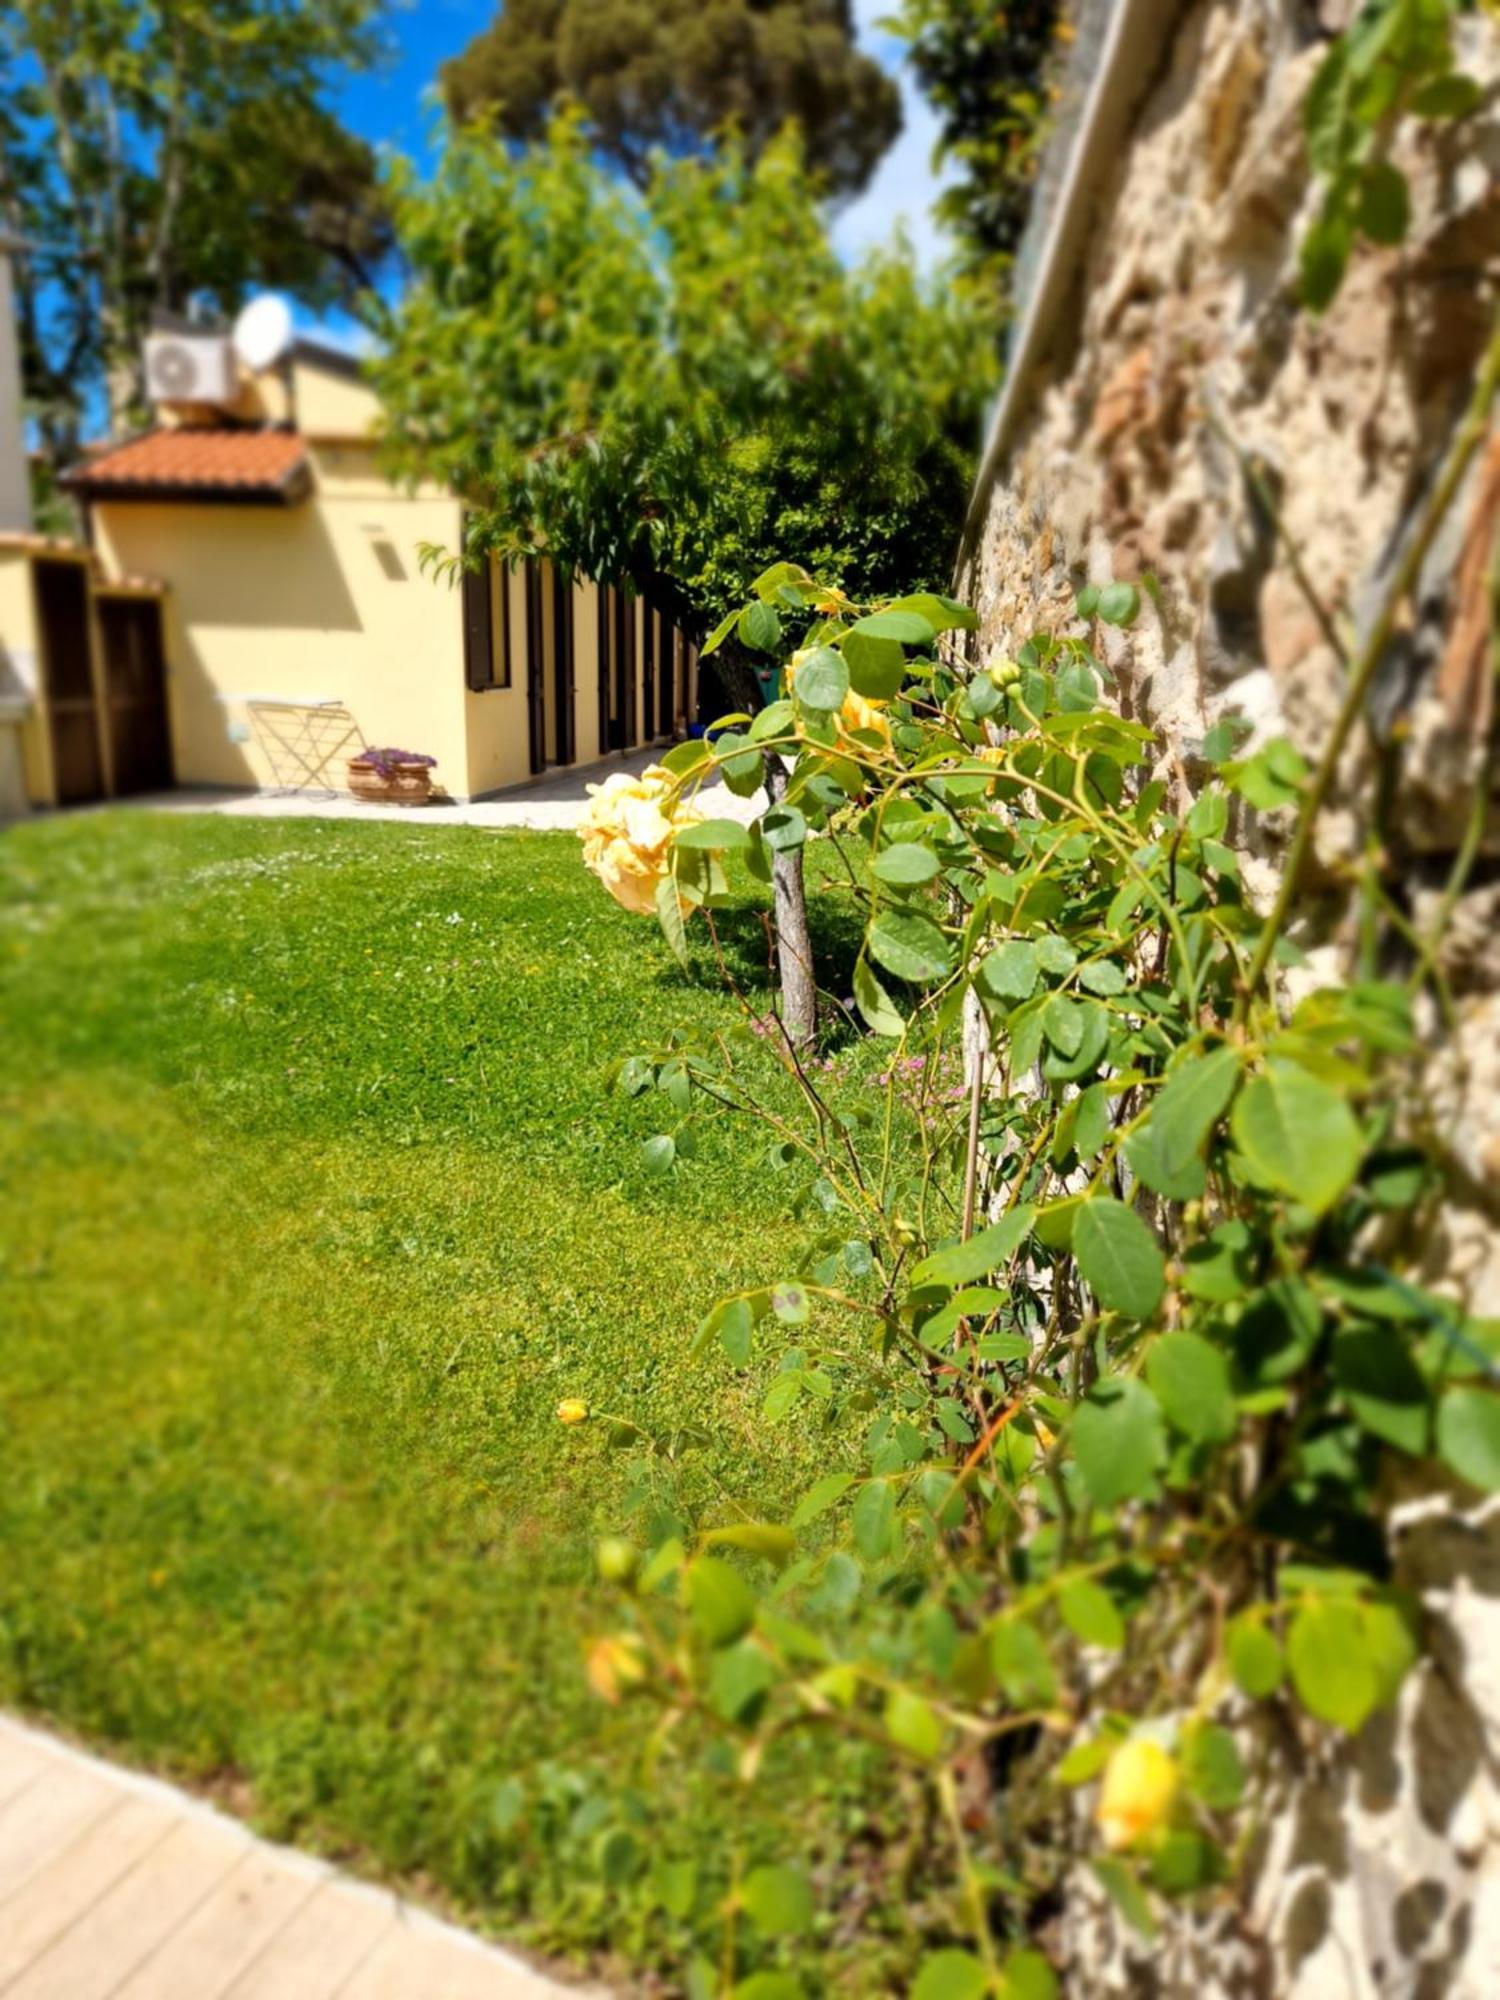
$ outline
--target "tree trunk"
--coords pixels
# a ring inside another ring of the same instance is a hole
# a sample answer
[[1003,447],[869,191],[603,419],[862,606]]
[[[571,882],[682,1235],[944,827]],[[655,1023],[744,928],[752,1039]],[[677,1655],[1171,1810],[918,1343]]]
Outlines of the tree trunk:
[[[799,1051],[811,1047],[817,1030],[816,996],[805,892],[803,852],[801,847],[772,853],[773,898],[783,1023],[790,1040]],[[769,754],[764,757],[767,796],[773,806],[785,795],[789,775],[781,758]]]
[[[787,1034],[798,1051],[808,1048],[815,1038],[817,1018],[811,942],[807,913],[802,849],[773,853],[773,904],[781,998],[781,1015]],[[761,706],[761,687],[753,666],[733,636],[721,648],[717,660],[719,676],[736,707],[752,712]],[[780,756],[768,753],[763,758],[766,791],[771,804],[779,803],[787,788],[788,771]]]

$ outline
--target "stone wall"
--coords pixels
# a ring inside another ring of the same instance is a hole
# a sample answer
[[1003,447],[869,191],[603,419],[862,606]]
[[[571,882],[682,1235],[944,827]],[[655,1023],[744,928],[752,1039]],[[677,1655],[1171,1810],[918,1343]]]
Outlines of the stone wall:
[[[1301,138],[1301,104],[1343,6],[1276,0],[1198,0],[1178,7],[1159,47],[1122,36],[1110,56],[1143,86],[1128,136],[1088,189],[1091,223],[1062,246],[1066,282],[1011,394],[956,586],[980,610],[983,647],[1010,653],[1033,629],[1067,629],[1077,586],[1117,577],[1146,582],[1139,621],[1102,639],[1124,708],[1163,733],[1165,773],[1191,777],[1198,741],[1226,713],[1317,753],[1339,703],[1343,670],[1253,488],[1260,481],[1337,631],[1359,637],[1467,402],[1500,295],[1500,31],[1492,15],[1461,22],[1462,66],[1491,85],[1485,108],[1462,129],[1421,127],[1397,141],[1413,194],[1413,228],[1399,249],[1357,248],[1341,293],[1321,321],[1295,303],[1296,249],[1315,202]],[[1246,1900],[1187,1918],[1149,1949],[1134,1942],[1080,1890],[1068,1928],[1079,1995],[1211,1994],[1493,2000],[1500,1986],[1500,1517],[1457,1496],[1413,1504],[1401,1563],[1428,1610],[1430,1653],[1393,1714],[1344,1749],[1286,1725],[1272,1810],[1255,1849]],[[1353,808],[1382,756],[1398,779],[1382,840],[1396,885],[1419,923],[1435,906],[1472,797],[1495,689],[1485,638],[1484,565],[1500,507],[1500,440],[1490,437],[1424,569],[1417,601],[1392,648],[1322,829],[1298,925],[1315,974],[1336,977],[1352,939],[1351,872],[1371,830]],[[1431,1279],[1483,1313],[1500,1314],[1500,806],[1479,865],[1447,931],[1442,958],[1459,1016],[1455,1034],[1434,1036],[1433,1109],[1451,1137],[1452,1224],[1431,1249]],[[1275,881],[1282,830],[1271,821],[1247,833],[1252,892]]]

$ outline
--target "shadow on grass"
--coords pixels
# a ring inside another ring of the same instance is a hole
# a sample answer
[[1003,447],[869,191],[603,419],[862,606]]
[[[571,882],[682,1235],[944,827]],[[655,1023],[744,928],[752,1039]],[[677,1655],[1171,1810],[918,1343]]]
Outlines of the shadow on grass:
[[[712,914],[712,939],[703,915],[695,918],[689,932],[694,968],[687,973],[673,962],[663,969],[658,979],[663,988],[686,988],[719,983],[724,975],[751,1006],[768,1008],[777,990],[769,909],[750,905],[715,910]],[[828,1048],[841,1046],[862,1033],[852,999],[853,972],[863,935],[860,913],[849,904],[812,896],[807,910],[813,947],[815,980],[820,993],[839,1004],[821,1007],[821,1043]]]

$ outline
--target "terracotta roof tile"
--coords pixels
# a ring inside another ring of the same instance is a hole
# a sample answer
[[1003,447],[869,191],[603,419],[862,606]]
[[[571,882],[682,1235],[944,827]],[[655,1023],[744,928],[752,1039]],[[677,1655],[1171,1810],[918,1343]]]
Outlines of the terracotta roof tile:
[[66,475],[67,484],[83,490],[135,488],[148,497],[154,488],[291,499],[301,494],[308,474],[304,438],[290,431],[212,430],[185,428],[158,430],[85,460]]

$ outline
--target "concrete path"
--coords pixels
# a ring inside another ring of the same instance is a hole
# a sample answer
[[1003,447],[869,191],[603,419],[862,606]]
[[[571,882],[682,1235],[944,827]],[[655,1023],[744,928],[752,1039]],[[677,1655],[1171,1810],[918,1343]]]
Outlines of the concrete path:
[[0,1996],[7,2000],[349,2000],[581,2000],[585,1989],[558,1985],[512,1957],[372,1886],[357,1883],[312,1857],[260,1841],[239,1823],[173,1787],[115,1768],[11,1719],[0,1716]]
[[[421,807],[372,805],[340,793],[332,798],[315,794],[258,793],[184,789],[130,798],[117,803],[169,811],[208,812],[230,817],[329,818],[344,820],[395,820],[424,825],[473,825],[491,827],[572,830],[587,801],[586,784],[603,782],[613,771],[639,772],[660,758],[661,748],[615,757],[601,764],[564,771],[499,796],[472,803],[434,803]],[[696,800],[706,816],[731,818],[746,824],[767,805],[763,793],[741,799],[721,783],[705,787]]]

